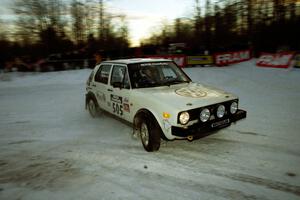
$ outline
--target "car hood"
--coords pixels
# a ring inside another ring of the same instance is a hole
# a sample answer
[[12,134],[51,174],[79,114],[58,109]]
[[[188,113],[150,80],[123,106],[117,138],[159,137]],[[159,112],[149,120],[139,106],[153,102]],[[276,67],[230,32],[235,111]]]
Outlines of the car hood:
[[176,108],[180,110],[187,110],[218,103],[235,99],[239,98],[232,94],[216,88],[198,83],[186,83],[182,84],[178,84],[169,86],[158,87],[152,88],[144,88],[138,89],[143,95],[144,97],[148,98],[152,98],[153,101],[159,101],[161,105],[165,104],[166,108],[167,107],[171,106],[172,108]]

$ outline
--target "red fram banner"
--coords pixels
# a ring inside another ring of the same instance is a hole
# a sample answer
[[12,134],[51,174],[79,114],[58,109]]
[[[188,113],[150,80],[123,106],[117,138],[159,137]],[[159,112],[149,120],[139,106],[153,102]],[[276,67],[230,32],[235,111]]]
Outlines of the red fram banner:
[[219,53],[215,53],[214,56],[214,60],[216,65],[219,66],[223,66],[227,65],[241,62],[246,61],[251,59],[251,55],[250,50],[242,50],[244,51],[229,52]]
[[256,65],[260,67],[264,67],[283,68],[288,68],[292,61],[292,59],[294,55],[294,53],[290,52],[282,52],[280,53],[274,53],[276,54],[268,53],[262,53],[258,60],[257,59]]

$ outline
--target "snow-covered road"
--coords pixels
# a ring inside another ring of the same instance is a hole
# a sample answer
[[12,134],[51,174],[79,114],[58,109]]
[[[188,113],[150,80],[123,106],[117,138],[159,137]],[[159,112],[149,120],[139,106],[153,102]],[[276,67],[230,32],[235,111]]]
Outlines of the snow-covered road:
[[57,199],[161,199],[165,200],[184,199],[267,199],[271,200],[300,199],[300,70],[256,68],[253,60],[244,63],[222,68],[213,67],[184,69],[194,81],[210,84],[236,94],[240,97],[240,106],[249,112],[247,118],[228,128],[211,135],[192,142],[184,141],[163,142],[159,152],[147,153],[143,148],[140,141],[131,137],[131,128],[117,120],[107,116],[93,119],[84,108],[85,81],[90,73],[89,69],[46,73],[12,73],[0,74],[0,199],[20,199],[24,200]]

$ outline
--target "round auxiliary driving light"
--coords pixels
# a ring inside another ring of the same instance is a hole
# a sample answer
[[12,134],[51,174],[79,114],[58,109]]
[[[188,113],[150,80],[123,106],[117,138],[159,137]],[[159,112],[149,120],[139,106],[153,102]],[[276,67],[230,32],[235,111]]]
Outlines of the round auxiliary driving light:
[[217,109],[217,116],[218,118],[222,118],[225,114],[225,106],[223,105],[219,105]]
[[202,110],[200,114],[200,119],[203,123],[204,122],[208,121],[210,117],[210,113],[209,109],[206,108]]
[[236,113],[238,109],[238,105],[237,102],[232,102],[230,106],[230,112],[231,114],[235,114]]

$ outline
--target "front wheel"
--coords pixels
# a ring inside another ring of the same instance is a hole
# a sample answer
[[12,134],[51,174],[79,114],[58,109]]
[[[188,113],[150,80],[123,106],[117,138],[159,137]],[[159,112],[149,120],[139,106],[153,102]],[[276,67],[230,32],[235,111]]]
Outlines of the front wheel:
[[161,130],[156,120],[151,117],[144,116],[146,117],[143,117],[140,123],[139,132],[140,130],[140,135],[143,146],[146,151],[150,152],[157,151],[160,147],[160,143],[161,137],[160,139],[161,131]]
[[89,102],[87,104],[88,110],[90,114],[93,118],[97,117],[98,111],[98,105],[96,101],[95,103],[95,100],[91,98],[87,101]]

